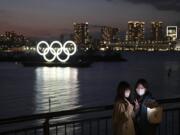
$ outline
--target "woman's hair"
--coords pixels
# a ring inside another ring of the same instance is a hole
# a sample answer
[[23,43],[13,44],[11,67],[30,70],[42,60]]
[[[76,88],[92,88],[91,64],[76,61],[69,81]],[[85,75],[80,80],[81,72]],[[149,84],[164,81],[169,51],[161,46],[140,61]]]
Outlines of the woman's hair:
[[148,82],[144,79],[140,78],[142,79],[138,79],[137,83],[136,81],[135,90],[136,90],[139,84],[143,85],[144,89],[145,87],[147,91],[149,87],[149,86]]
[[118,100],[124,99],[125,95],[124,96],[125,90],[130,89],[130,87],[129,83],[125,81],[120,81],[122,82],[119,82],[117,89],[117,94],[115,100],[116,101],[120,101]]

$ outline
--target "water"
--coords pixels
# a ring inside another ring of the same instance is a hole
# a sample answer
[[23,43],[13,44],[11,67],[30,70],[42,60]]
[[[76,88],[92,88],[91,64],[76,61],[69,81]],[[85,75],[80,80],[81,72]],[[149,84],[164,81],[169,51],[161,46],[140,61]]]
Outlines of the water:
[[[122,55],[127,58],[128,58],[128,62],[101,62],[95,63],[89,68],[74,68],[66,67],[68,68],[54,67],[40,67],[34,68],[32,67],[26,68],[19,64],[11,63],[0,63],[0,92],[1,90],[0,99],[0,104],[1,108],[0,115],[1,118],[8,117],[53,111],[57,111],[79,107],[92,106],[111,104],[113,103],[116,92],[116,88],[119,81],[123,80],[127,80],[133,87],[138,78],[145,78],[149,81],[150,85],[150,89],[154,96],[159,99],[166,98],[176,97],[180,96],[180,53],[174,53],[164,52],[162,53],[151,53],[147,54],[143,53],[123,53]],[[167,73],[169,68],[172,68],[172,73],[169,79]],[[51,104],[49,107],[49,101],[50,100]]]

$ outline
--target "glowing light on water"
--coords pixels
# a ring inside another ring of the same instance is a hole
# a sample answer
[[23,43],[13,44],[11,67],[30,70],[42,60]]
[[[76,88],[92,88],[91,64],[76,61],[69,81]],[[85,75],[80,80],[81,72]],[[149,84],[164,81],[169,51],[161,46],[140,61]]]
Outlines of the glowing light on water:
[[45,112],[49,110],[49,98],[51,101],[51,111],[59,111],[59,110],[72,108],[78,104],[79,100],[79,88],[78,73],[78,69],[74,68],[65,68],[55,67],[51,68],[47,67],[40,67],[42,68],[38,68],[35,70],[36,78],[36,102],[35,100],[37,107],[36,112]]

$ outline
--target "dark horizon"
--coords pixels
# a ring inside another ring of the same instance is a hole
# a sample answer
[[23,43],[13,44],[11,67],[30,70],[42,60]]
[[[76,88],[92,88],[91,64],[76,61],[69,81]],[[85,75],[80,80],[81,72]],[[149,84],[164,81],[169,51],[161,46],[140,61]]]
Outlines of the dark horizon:
[[69,34],[73,32],[73,22],[88,22],[93,25],[99,25],[117,27],[123,32],[127,29],[127,22],[131,20],[137,20],[146,22],[147,27],[151,21],[163,21],[167,25],[180,25],[180,21],[178,18],[180,14],[179,2],[174,2],[174,3],[169,0],[161,0],[157,2],[154,1],[148,2],[142,0],[138,0],[136,3],[132,0],[101,0],[97,1],[93,0],[90,1],[86,0],[80,0],[76,1],[70,0],[64,0],[60,1],[56,0],[33,0],[29,1],[17,0],[12,1],[8,0],[2,0],[0,3],[0,18],[1,16],[0,25],[0,33],[4,33],[6,31],[15,31],[24,35],[32,37],[57,37],[61,34]]

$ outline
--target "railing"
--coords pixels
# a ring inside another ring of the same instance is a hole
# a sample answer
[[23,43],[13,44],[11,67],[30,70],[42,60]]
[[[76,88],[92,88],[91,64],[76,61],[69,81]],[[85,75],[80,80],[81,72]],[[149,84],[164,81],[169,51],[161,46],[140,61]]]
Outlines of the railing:
[[[112,135],[112,113],[113,105],[108,105],[106,106],[99,106],[95,107],[81,108],[56,112],[37,114],[26,116],[16,117],[14,118],[0,119],[0,135],[60,135]],[[163,119],[162,123],[158,127],[157,134],[162,135],[180,135],[180,107],[176,106],[180,103],[180,98],[173,99],[169,99],[159,100],[159,101],[164,107],[164,112]],[[167,107],[172,105],[171,104],[175,106],[171,108]]]

